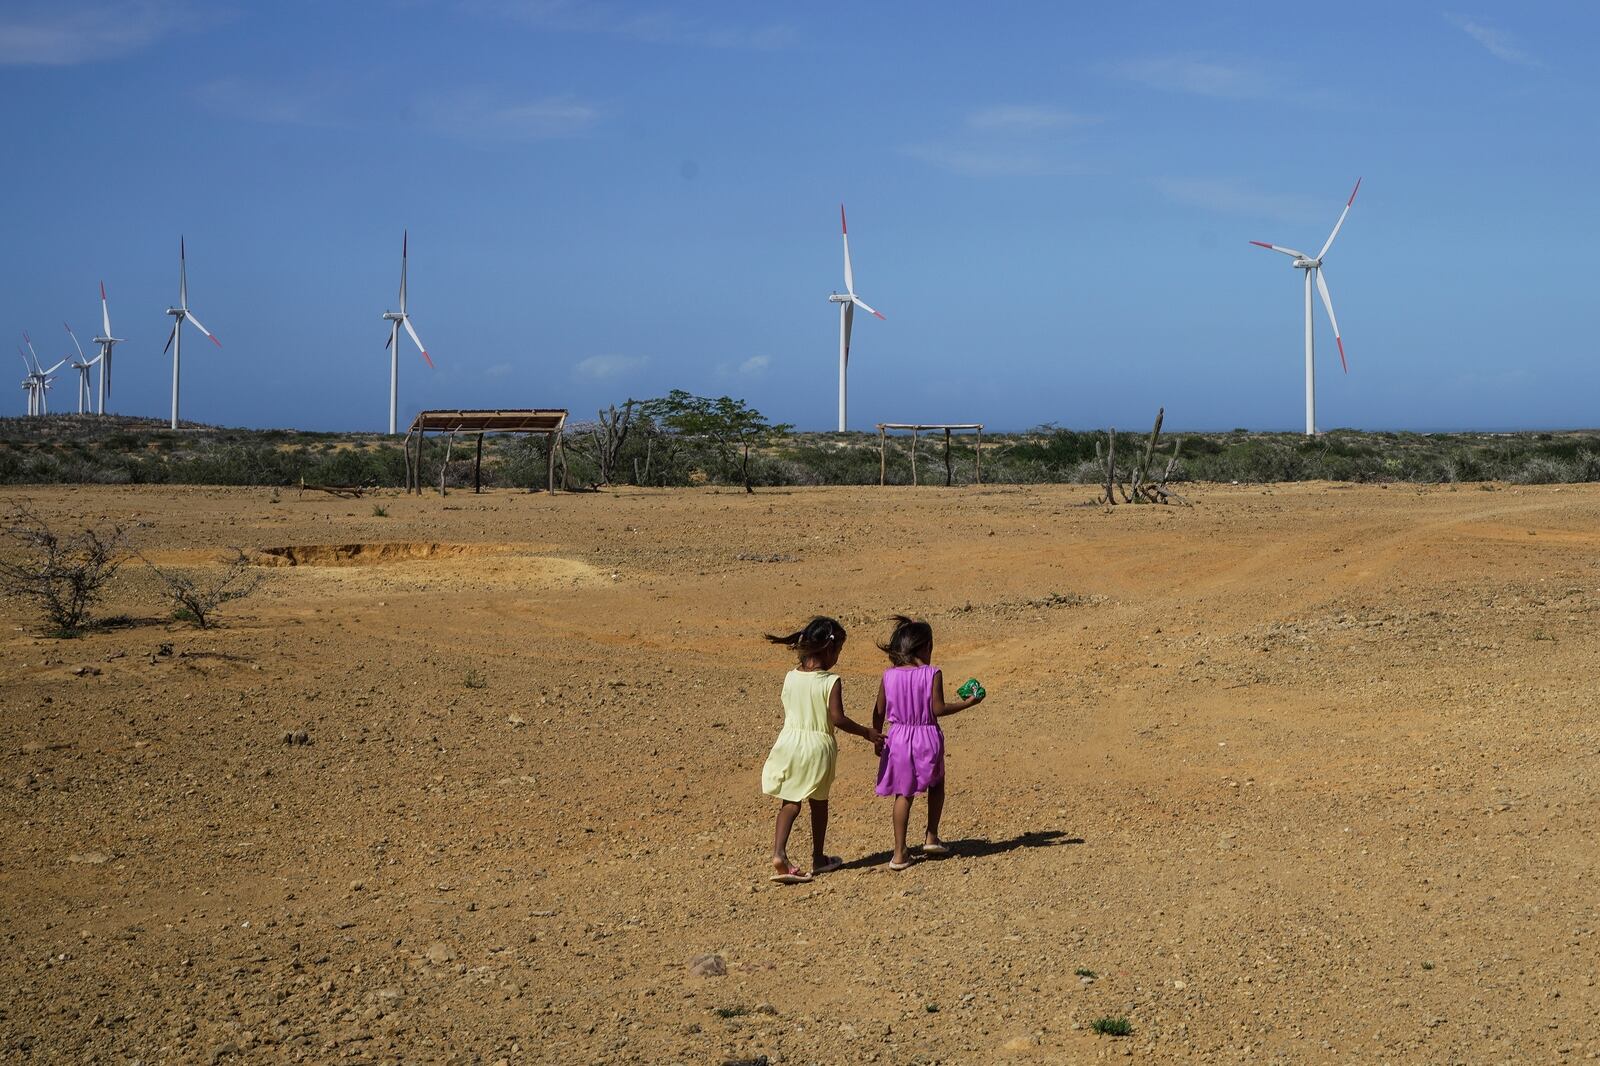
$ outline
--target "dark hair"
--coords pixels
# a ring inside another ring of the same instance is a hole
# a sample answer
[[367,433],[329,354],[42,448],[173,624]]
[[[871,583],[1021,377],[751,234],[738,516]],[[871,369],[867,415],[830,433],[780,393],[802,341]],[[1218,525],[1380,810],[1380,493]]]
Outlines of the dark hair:
[[816,616],[804,628],[785,636],[764,634],[766,640],[772,643],[785,645],[795,651],[802,662],[808,657],[822,654],[831,648],[836,648],[845,640],[846,632],[842,625],[832,617]]
[[878,645],[888,656],[894,666],[913,666],[918,658],[925,658],[933,643],[933,631],[929,623],[902,615],[895,615],[891,620],[896,624],[887,641]]

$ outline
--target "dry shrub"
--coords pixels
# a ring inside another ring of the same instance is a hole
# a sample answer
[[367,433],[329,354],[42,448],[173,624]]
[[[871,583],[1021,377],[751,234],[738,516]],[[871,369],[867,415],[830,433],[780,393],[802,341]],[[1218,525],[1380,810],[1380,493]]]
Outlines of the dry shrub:
[[92,608],[120,566],[129,558],[124,527],[118,524],[100,525],[66,535],[55,533],[38,514],[24,505],[17,505],[7,518],[0,534],[14,549],[0,558],[0,595],[35,605],[56,635],[75,636],[87,626]]

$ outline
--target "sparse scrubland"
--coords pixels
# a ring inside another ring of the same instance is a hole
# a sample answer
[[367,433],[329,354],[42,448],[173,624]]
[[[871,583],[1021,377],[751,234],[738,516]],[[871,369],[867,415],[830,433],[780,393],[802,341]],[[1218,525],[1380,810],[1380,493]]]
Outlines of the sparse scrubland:
[[[287,487],[299,484],[401,486],[406,462],[399,439],[380,434],[228,429],[195,425],[174,432],[159,420],[66,415],[0,420],[0,484],[196,484]],[[1522,484],[1577,483],[1600,480],[1600,431],[1436,434],[1335,430],[1313,440],[1296,433],[1167,432],[1183,442],[1172,480],[1257,483],[1323,480],[1370,483],[1407,482],[1430,484],[1492,481]],[[606,484],[664,487],[743,483],[742,453],[710,437],[683,435],[640,417],[622,442],[603,442],[590,423],[571,423],[563,451],[565,485],[574,489]],[[876,433],[784,433],[752,448],[748,477],[756,486],[867,485],[879,482],[879,445]],[[1105,480],[1095,443],[1105,444],[1106,432],[1040,427],[1024,432],[983,435],[982,478],[990,484],[1094,483]],[[526,488],[543,486],[546,460],[542,438],[489,437],[486,441],[482,478],[486,487]],[[925,434],[918,443],[918,472],[921,482],[944,483],[944,438]],[[886,477],[893,484],[911,483],[910,437],[895,436],[889,446]],[[974,476],[974,440],[958,435],[951,445],[951,482],[969,484]],[[457,447],[445,483],[457,487],[472,483],[470,449]],[[431,443],[424,454],[424,483],[437,484],[445,447]],[[1118,432],[1117,455],[1134,457],[1147,431]]]

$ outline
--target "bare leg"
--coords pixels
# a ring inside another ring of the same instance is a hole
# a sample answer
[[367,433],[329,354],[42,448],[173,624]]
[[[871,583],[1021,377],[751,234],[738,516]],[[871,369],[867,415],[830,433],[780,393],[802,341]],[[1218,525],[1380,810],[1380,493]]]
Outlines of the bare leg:
[[910,862],[906,841],[908,824],[913,800],[911,796],[896,796],[893,812],[894,849],[893,860],[898,866]]
[[925,840],[928,845],[938,845],[942,844],[938,831],[942,815],[945,797],[945,789],[943,781],[930,787],[927,794],[928,798],[927,827]]
[[813,851],[813,869],[824,865],[827,859],[825,852],[825,840],[829,816],[828,800],[811,799],[809,803]]
[[776,873],[785,874],[791,869],[787,853],[787,846],[792,826],[800,811],[800,803],[796,801],[783,801],[780,806],[776,819],[773,846],[772,864]]

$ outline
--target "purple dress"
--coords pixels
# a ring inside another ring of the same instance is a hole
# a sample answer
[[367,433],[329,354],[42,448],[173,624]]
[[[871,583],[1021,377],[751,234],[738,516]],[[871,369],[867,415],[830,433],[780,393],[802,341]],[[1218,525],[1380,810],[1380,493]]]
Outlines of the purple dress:
[[933,680],[940,672],[938,666],[890,667],[883,676],[888,726],[884,753],[881,758],[876,790],[879,796],[912,796],[944,781],[944,737],[932,714],[931,703]]

